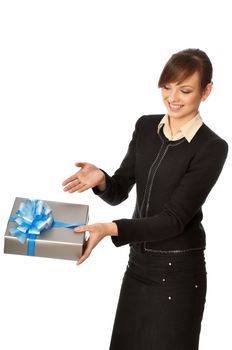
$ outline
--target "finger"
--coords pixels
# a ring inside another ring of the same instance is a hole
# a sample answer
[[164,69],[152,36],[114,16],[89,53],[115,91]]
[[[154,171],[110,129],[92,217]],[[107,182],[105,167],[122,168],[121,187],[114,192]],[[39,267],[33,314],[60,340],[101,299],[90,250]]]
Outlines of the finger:
[[83,185],[79,180],[80,179],[77,179],[73,181],[63,188],[63,189],[66,193],[68,191],[71,192],[69,193],[74,192],[80,189]]
[[77,192],[79,189],[80,185],[76,185],[78,186],[72,186],[74,187],[70,186],[66,191],[67,192],[68,191],[70,193]]
[[85,261],[90,255],[92,251],[92,249],[87,247],[83,255],[78,259],[77,264],[78,265],[79,265]]
[[76,191],[80,193],[85,191],[89,189],[90,188],[92,187],[86,184],[79,183],[78,185],[72,187],[71,183],[69,187],[66,191],[68,190],[70,194],[71,193],[76,192]]
[[86,184],[82,185],[82,187],[77,191],[80,193],[85,191],[91,188],[92,187]]
[[62,182],[63,187],[64,186],[73,181],[77,179],[77,174],[75,174],[71,176]]
[[71,188],[65,191],[67,192],[68,191],[70,193],[76,192],[80,192],[80,190],[83,186],[83,184],[78,184],[77,186],[69,187]]
[[77,260],[77,265],[79,265],[83,263],[90,255],[91,252],[87,254],[86,253],[80,257],[78,261]]
[[74,229],[74,232],[79,233],[87,231],[93,231],[94,228],[93,225],[82,225],[84,226],[79,226]]

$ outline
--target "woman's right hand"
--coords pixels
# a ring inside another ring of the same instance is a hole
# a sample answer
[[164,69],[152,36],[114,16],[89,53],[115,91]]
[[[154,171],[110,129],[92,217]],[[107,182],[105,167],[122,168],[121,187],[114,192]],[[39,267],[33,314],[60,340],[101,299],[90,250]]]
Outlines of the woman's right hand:
[[63,191],[71,193],[76,192],[83,192],[89,189],[97,186],[100,191],[104,191],[106,187],[105,175],[103,171],[98,168],[94,165],[89,163],[83,162],[79,162],[75,164],[75,165],[80,168],[80,170],[76,172],[76,173],[65,180],[64,180],[62,184],[64,187]]

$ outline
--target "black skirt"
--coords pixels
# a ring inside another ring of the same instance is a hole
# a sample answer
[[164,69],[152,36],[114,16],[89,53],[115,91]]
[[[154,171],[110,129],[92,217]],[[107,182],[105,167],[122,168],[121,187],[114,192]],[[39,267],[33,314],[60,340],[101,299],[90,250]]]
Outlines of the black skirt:
[[198,348],[201,325],[205,302],[206,290],[206,272],[204,255],[204,251],[196,251],[181,253],[156,253],[137,251],[132,247],[130,253],[128,266],[123,279],[114,325],[111,339],[110,350],[197,350]]

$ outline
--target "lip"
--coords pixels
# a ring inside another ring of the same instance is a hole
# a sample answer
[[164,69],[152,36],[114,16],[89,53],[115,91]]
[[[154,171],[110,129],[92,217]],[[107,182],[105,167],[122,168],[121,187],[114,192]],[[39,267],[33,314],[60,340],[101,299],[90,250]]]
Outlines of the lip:
[[178,112],[183,106],[184,105],[172,103],[169,102],[168,104],[170,111],[174,112]]

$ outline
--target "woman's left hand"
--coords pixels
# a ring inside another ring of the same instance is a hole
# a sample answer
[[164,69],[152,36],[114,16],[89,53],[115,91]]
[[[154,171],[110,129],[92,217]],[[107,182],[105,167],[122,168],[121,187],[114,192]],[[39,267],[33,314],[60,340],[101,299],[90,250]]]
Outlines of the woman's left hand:
[[74,232],[79,233],[87,231],[91,234],[90,235],[87,241],[85,249],[83,254],[79,259],[76,264],[79,265],[85,261],[88,258],[92,251],[95,247],[104,237],[109,236],[118,236],[118,232],[117,225],[113,222],[110,223],[98,223],[91,225],[87,225],[78,227],[74,229]]

